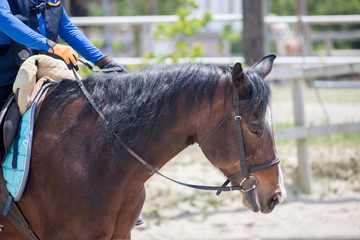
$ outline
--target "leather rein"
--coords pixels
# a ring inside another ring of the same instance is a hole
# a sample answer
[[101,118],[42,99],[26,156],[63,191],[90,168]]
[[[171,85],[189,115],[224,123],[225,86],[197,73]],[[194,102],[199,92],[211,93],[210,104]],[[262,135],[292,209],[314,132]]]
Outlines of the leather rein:
[[[96,104],[92,97],[83,84],[83,82],[78,77],[74,68],[71,69],[80,88],[92,106],[105,123],[106,127],[110,129],[115,136],[117,140],[129,153],[146,167],[151,170],[150,175],[155,173],[175,183],[188,187],[196,189],[217,191],[215,195],[219,195],[223,191],[230,191],[239,190],[243,192],[248,192],[256,188],[257,184],[256,176],[250,175],[251,173],[272,167],[280,163],[279,158],[266,163],[254,166],[249,168],[245,156],[244,144],[241,127],[241,118],[239,105],[249,102],[249,99],[239,100],[238,94],[234,87],[233,100],[233,106],[235,109],[235,118],[238,138],[239,158],[242,170],[229,176],[222,186],[216,186],[194,185],[178,181],[164,175],[158,171],[158,167],[154,167],[146,162],[143,158],[125,144],[116,133],[105,117],[102,112]],[[200,147],[218,130],[231,115],[230,111],[199,144]],[[231,186],[227,186],[229,183],[243,176],[244,178],[239,185]],[[255,180],[251,187],[246,189],[242,186],[246,181],[252,179]],[[91,70],[95,72],[94,70],[88,66],[90,64],[85,64]],[[100,72],[102,70],[97,70],[96,72]]]

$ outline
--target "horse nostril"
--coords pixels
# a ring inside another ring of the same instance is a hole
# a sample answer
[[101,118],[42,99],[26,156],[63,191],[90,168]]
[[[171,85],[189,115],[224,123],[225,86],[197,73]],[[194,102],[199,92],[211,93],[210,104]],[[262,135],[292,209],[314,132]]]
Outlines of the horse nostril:
[[270,202],[270,207],[272,208],[281,203],[282,201],[281,193],[276,193],[272,198]]
[[275,194],[272,199],[274,201],[278,201],[279,195],[277,194]]
[[279,192],[275,193],[275,195],[273,197],[273,201],[279,201],[281,204],[282,200],[282,193],[280,192]]

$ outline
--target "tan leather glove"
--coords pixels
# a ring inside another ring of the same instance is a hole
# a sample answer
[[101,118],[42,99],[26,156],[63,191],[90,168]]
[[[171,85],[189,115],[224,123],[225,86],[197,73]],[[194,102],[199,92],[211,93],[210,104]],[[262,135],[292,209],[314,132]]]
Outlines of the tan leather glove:
[[74,69],[78,70],[77,59],[78,61],[78,53],[71,47],[66,45],[58,44],[50,40],[47,41],[50,47],[48,51],[48,53],[49,53],[55,57],[65,61],[69,69],[76,68]]

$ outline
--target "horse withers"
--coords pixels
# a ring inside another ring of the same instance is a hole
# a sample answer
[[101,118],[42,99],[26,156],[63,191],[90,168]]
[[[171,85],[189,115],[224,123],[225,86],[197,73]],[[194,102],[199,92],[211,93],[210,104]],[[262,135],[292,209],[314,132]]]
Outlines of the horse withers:
[[[144,183],[151,177],[149,168],[135,158],[123,145],[134,151],[150,166],[159,169],[182,150],[193,143],[201,143],[201,149],[212,164],[221,170],[231,183],[231,188],[242,190],[244,205],[252,211],[270,212],[286,198],[286,192],[277,158],[268,106],[270,94],[270,89],[263,80],[271,70],[275,56],[269,55],[258,62],[247,71],[243,71],[240,63],[233,67],[197,64],[189,64],[174,66],[158,66],[134,72],[115,75],[95,74],[82,81],[107,121],[102,119],[85,96],[75,81],[63,80],[46,97],[39,113],[35,127],[31,167],[27,187],[22,198],[18,203],[33,232],[41,239],[130,239],[132,230],[140,214],[145,198]],[[0,217],[0,223],[5,225],[4,231],[0,232],[0,239],[24,239],[5,218]],[[241,160],[243,155],[245,163]]]

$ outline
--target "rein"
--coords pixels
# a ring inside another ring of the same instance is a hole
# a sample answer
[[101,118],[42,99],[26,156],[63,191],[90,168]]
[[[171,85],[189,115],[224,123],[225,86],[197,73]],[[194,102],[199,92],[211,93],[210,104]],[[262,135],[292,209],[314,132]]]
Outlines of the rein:
[[[239,190],[243,192],[248,192],[256,188],[257,184],[257,178],[249,174],[251,173],[277,165],[280,161],[279,158],[263,164],[248,168],[245,155],[244,145],[241,128],[241,118],[239,105],[250,101],[249,99],[241,100],[238,99],[238,94],[234,88],[233,101],[233,106],[235,106],[235,110],[236,116],[235,116],[238,139],[239,151],[239,157],[242,170],[228,177],[222,186],[213,186],[195,185],[182,182],[176,180],[166,176],[159,172],[157,166],[156,168],[149,164],[140,156],[123,142],[109,123],[102,112],[96,104],[90,93],[88,92],[83,83],[78,77],[74,68],[71,69],[80,88],[94,109],[103,120],[105,124],[115,136],[117,140],[123,147],[129,153],[146,167],[151,170],[150,175],[155,173],[175,183],[188,187],[196,189],[217,191],[215,195],[219,195],[223,191],[230,191]],[[217,131],[230,116],[230,111],[215,127],[199,144],[200,147]],[[251,179],[255,180],[251,188],[244,190],[243,185],[246,181]],[[231,182],[243,176],[245,177],[239,185],[231,186],[226,186]],[[102,71],[93,69],[90,65],[81,61],[85,65],[93,72],[114,72],[114,69]]]

